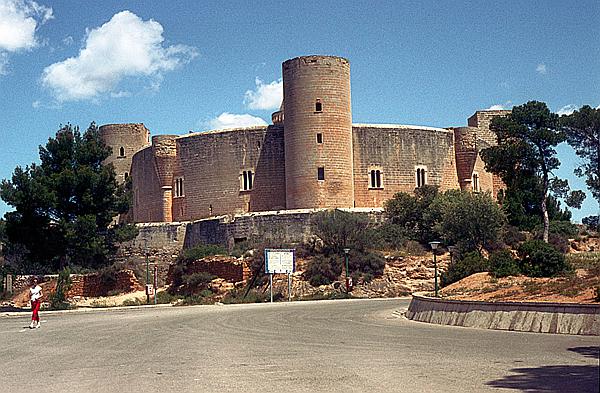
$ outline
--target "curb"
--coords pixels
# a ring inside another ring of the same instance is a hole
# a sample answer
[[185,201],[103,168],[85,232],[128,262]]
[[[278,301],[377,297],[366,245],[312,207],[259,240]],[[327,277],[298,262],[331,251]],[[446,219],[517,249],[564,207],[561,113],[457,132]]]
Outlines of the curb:
[[[173,305],[169,303],[170,304],[159,304],[155,305],[153,304],[148,305],[130,306],[101,307],[79,307],[74,309],[60,310],[40,310],[40,314],[46,315],[61,314],[78,313],[101,312],[132,310],[146,309],[151,308],[158,308],[173,307]],[[0,312],[0,317],[31,317],[31,309],[23,309],[23,311],[16,311]]]
[[414,294],[406,314],[407,318],[416,321],[439,324],[500,330],[547,333],[600,336],[600,304],[547,303],[537,302],[491,302],[443,299],[429,297],[422,294]]

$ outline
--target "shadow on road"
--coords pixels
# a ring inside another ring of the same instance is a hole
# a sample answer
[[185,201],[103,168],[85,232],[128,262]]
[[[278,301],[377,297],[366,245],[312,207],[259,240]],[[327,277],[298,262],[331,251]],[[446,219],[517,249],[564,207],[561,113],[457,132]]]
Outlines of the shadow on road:
[[[498,388],[514,389],[529,393],[596,393],[600,392],[600,365],[558,365],[554,366],[545,366],[534,368],[516,368],[509,370],[515,375],[509,375],[497,380],[488,382],[487,385]],[[593,346],[587,347],[574,347],[567,350],[578,353],[583,356],[598,359],[599,347]]]
[[569,348],[568,350],[582,355],[583,356],[593,358],[600,360],[600,346],[586,346],[584,347],[577,347]]

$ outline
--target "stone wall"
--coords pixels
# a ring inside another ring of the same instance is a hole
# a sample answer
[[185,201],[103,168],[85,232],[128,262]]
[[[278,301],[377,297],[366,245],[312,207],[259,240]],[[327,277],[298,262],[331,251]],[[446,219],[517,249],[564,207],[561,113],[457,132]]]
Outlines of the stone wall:
[[[347,59],[331,56],[303,56],[285,61],[282,66],[284,88],[285,116],[285,154],[286,208],[291,209],[353,207],[353,192],[352,126],[350,80],[350,65]],[[324,179],[318,180],[319,168],[323,168]]]
[[130,174],[130,170],[134,154],[146,146],[150,145],[150,131],[141,123],[136,124],[110,124],[99,127],[99,133],[104,143],[112,148],[112,154],[103,163],[113,165],[119,182],[123,183]]
[[[449,130],[424,127],[393,125],[353,125],[354,135],[354,179],[355,201],[356,207],[380,207],[397,192],[413,193],[416,186],[416,166],[425,166],[427,184],[439,186],[441,190],[454,189],[459,188],[456,173],[453,133]],[[370,188],[370,170],[381,170],[382,188]]]
[[510,330],[531,332],[572,334],[581,335],[600,335],[600,305],[591,305],[556,303],[539,303],[493,302],[448,300],[414,295],[406,315],[408,318],[416,321],[448,325],[503,330]]
[[[260,126],[232,130],[198,133],[181,137],[177,140],[181,172],[184,182],[185,196],[175,199],[181,199],[185,206],[184,212],[174,211],[175,218],[180,221],[197,219],[226,214],[236,214],[257,211],[285,209],[285,174],[283,136],[283,128],[276,126]],[[252,190],[244,190],[242,176],[244,171],[253,173]]]
[[[183,274],[189,275],[190,274],[202,272],[207,272],[230,283],[236,283],[245,280],[249,277],[250,271],[242,259],[238,260],[234,258],[225,256],[212,256],[214,257],[209,257],[189,263],[186,270]],[[173,282],[173,264],[168,271],[168,282]]]

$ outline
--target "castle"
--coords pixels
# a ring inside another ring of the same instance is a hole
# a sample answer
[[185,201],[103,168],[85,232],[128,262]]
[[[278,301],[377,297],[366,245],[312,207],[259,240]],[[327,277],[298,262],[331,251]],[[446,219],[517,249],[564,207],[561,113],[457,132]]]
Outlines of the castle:
[[121,182],[131,176],[133,191],[132,222],[180,222],[230,214],[298,209],[331,208],[377,208],[399,191],[413,193],[415,188],[427,184],[438,186],[441,190],[456,189],[491,192],[495,196],[502,185],[500,179],[486,171],[478,151],[495,143],[495,135],[488,129],[492,117],[510,113],[503,110],[478,111],[468,119],[468,126],[441,128],[418,126],[378,124],[353,124],[351,110],[350,67],[347,59],[330,56],[302,56],[283,62],[284,98],[280,110],[272,114],[272,125],[208,131],[178,135],[161,135],[150,137],[150,131],[142,124],[113,124],[100,127],[101,136],[114,153],[106,162],[113,164]]

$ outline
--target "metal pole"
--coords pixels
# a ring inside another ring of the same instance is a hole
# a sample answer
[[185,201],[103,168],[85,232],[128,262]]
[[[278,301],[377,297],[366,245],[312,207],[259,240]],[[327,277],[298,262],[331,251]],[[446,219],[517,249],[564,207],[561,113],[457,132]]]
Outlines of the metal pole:
[[273,274],[271,273],[269,274],[269,278],[270,286],[269,284],[270,290],[270,301],[272,304],[273,300]]
[[289,272],[288,273],[288,301],[291,301],[291,276]]
[[438,297],[438,280],[436,256],[436,252],[437,251],[433,250],[434,272],[434,281],[435,297]]
[[147,304],[151,303],[150,302],[150,296],[148,292],[148,285],[150,281],[149,276],[149,265],[148,256],[148,252],[146,249],[145,261],[146,259],[146,288],[147,300]]

